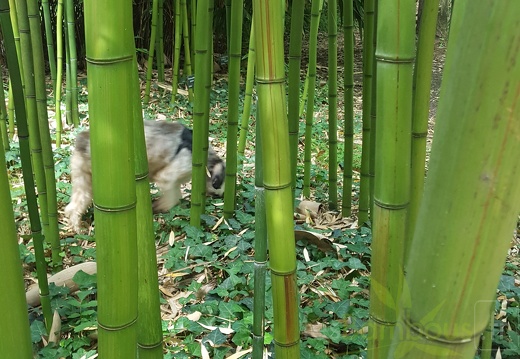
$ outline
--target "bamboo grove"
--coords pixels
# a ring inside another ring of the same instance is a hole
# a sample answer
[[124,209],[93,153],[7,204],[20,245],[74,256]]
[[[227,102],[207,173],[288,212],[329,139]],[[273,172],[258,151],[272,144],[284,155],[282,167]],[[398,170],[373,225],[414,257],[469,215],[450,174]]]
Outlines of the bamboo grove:
[[[224,36],[227,62],[226,161],[222,215],[224,223],[236,216],[247,153],[254,153],[254,272],[251,333],[252,358],[259,359],[265,356],[265,303],[273,303],[272,347],[277,358],[299,359],[302,346],[294,221],[295,206],[303,199],[315,199],[318,187],[327,189],[326,209],[372,231],[367,358],[423,358],[450,357],[473,358],[482,334],[482,345],[491,346],[496,290],[512,233],[518,219],[520,131],[520,39],[517,13],[508,2],[458,0],[452,7],[448,46],[431,152],[427,151],[432,63],[440,0],[424,0],[418,22],[416,1],[340,0],[280,1],[148,0],[149,25],[146,49],[136,49],[135,5],[128,1],[52,1],[18,0],[0,0],[0,22],[9,78],[2,88],[0,110],[1,156],[18,138],[29,222],[46,335],[53,335],[53,318],[47,273],[60,271],[63,265],[54,155],[66,130],[87,125],[79,108],[81,61],[86,64],[97,266],[97,351],[102,358],[163,358],[163,330],[155,238],[142,110],[168,89],[170,105],[174,108],[182,95],[187,97],[191,108],[192,136],[190,226],[203,229],[211,136],[211,115],[217,25],[225,18]],[[33,357],[23,290],[8,177],[0,172],[0,221],[2,230],[0,257],[10,275],[0,296],[0,352],[3,357]],[[319,112],[319,56],[326,56],[326,116]],[[327,156],[326,180],[318,179],[317,148],[320,144]],[[84,19],[85,54],[78,50],[78,6]],[[362,76],[355,79],[355,44],[362,46]],[[362,86],[362,105],[355,108],[355,85]],[[267,283],[272,289],[272,302],[265,297]],[[362,159],[359,168],[353,166],[355,153]],[[361,145],[356,149],[356,131],[361,137]],[[165,22],[171,23],[171,33],[165,33]],[[48,121],[55,121],[53,139]]]

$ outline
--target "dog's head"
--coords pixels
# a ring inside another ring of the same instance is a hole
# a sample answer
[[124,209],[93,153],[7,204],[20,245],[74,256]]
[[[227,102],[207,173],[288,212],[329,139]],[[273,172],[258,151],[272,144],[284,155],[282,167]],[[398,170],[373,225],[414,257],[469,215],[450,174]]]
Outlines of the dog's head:
[[214,150],[210,148],[208,152],[208,160],[207,164],[208,174],[207,178],[206,185],[207,194],[214,196],[222,196],[224,192],[225,170],[225,163],[222,158],[219,157]]

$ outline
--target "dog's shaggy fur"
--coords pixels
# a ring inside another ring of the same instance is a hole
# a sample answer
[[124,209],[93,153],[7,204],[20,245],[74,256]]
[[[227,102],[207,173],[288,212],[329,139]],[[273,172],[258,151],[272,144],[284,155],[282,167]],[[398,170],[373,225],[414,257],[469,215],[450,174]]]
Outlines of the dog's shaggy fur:
[[[179,203],[181,196],[180,186],[191,179],[192,167],[192,131],[181,124],[176,122],[154,121],[144,121],[145,134],[150,181],[155,182],[163,194],[153,205],[154,213],[167,211]],[[87,130],[78,134],[73,154],[71,158],[72,195],[70,203],[65,207],[65,212],[74,228],[79,231],[82,215],[92,202],[92,181],[90,147],[90,135]],[[207,168],[209,173],[207,177],[206,189],[208,194],[222,196],[224,189],[225,167],[224,162],[210,146],[208,152]]]

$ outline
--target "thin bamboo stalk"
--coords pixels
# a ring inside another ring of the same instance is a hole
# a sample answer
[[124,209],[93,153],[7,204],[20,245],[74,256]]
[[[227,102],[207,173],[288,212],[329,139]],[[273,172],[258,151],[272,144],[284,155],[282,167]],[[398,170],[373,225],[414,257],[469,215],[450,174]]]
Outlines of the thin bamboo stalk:
[[311,15],[311,23],[309,39],[308,84],[308,95],[306,111],[305,139],[304,160],[304,184],[303,193],[304,197],[309,198],[310,196],[310,176],[311,168],[312,146],[312,129],[314,114],[314,101],[316,76],[317,54],[317,41],[318,29],[323,0],[312,0]]
[[54,47],[54,40],[52,31],[52,27],[51,16],[50,11],[49,0],[42,0],[41,2],[43,11],[43,15],[45,27],[45,33],[47,48],[47,53],[49,61],[49,66],[51,74],[51,80],[53,88],[53,97],[56,93],[56,57],[56,53]]
[[490,315],[489,322],[487,326],[482,335],[481,345],[480,350],[480,359],[492,359],[492,351],[493,337],[495,317],[495,312],[494,314],[495,309],[494,305],[491,305],[491,310]]
[[172,82],[171,103],[173,104],[175,101],[175,97],[177,93],[179,81],[180,73],[180,59],[181,39],[182,25],[180,0],[175,0],[174,3],[175,15],[174,38],[174,52],[173,63],[172,78]]
[[433,57],[436,28],[438,12],[439,0],[429,0],[424,2],[419,29],[416,61],[414,75],[414,82],[412,124],[412,148],[411,171],[411,180],[410,203],[408,232],[405,255],[407,256],[415,228],[420,202],[423,194],[425,175],[426,143],[428,131],[428,125],[430,102],[430,90],[432,74],[431,70]]
[[5,95],[3,85],[3,81],[0,81],[0,132],[0,136],[4,150],[8,151],[10,147],[9,142],[9,138],[7,120],[8,119],[7,114],[7,109],[5,103]]
[[61,99],[62,95],[62,88],[63,66],[63,11],[64,9],[63,0],[58,0],[57,7],[56,22],[57,64],[57,68],[55,90],[55,112],[56,134],[56,145],[58,148],[61,146],[62,124]]
[[[29,327],[29,322],[23,279],[23,275],[20,263],[19,251],[17,243],[17,233],[15,225],[9,183],[6,170],[2,169],[0,172],[0,225],[2,232],[0,258],[5,276],[2,290],[0,294],[0,353],[7,358],[20,358],[29,359],[33,358],[32,348]],[[2,146],[0,146],[0,158],[5,158],[5,154]]]
[[24,187],[26,195],[30,222],[36,260],[36,267],[42,311],[44,316],[47,328],[50,328],[52,321],[52,313],[50,303],[47,275],[47,268],[43,246],[43,236],[41,230],[41,224],[40,220],[31,160],[31,151],[29,143],[29,133],[27,123],[24,93],[20,68],[18,58],[16,55],[16,47],[11,18],[6,14],[9,14],[9,5],[7,0],[0,0],[0,21],[6,52],[7,61],[11,82],[13,89],[13,101],[17,117],[17,124],[20,147],[20,155],[22,163],[22,173],[24,180]]
[[261,0],[254,0],[253,11],[257,49],[257,87],[259,98],[258,116],[261,122],[260,126],[263,155],[263,179],[265,190],[267,232],[269,240],[269,246],[273,299],[275,357],[280,358],[296,359],[300,358],[298,311],[298,291],[296,281],[296,262],[293,223],[293,199],[291,185],[292,181],[291,172],[285,86],[283,18],[279,4]]
[[415,49],[415,0],[407,0],[398,2],[383,2],[379,4],[377,31],[377,47],[375,56],[377,63],[377,112],[385,121],[377,121],[375,161],[376,168],[373,221],[372,254],[371,262],[372,270],[370,294],[369,352],[370,358],[387,358],[389,348],[395,329],[398,313],[396,305],[390,303],[399,303],[401,292],[404,272],[404,245],[407,227],[407,209],[409,201],[412,89]]
[[[191,56],[189,28],[188,17],[187,0],[181,0],[181,4],[182,10],[181,14],[182,16],[182,24],[183,28],[182,29],[184,44],[184,62],[186,74],[186,77],[190,77],[192,74]],[[193,100],[193,90],[191,86],[188,86],[188,98],[191,103]]]
[[149,50],[148,54],[146,78],[145,91],[143,102],[144,104],[148,104],[150,99],[151,80],[152,76],[153,68],[153,62],[155,49],[155,45],[157,34],[158,5],[158,0],[153,0],[152,5],[152,11],[151,30]]
[[138,275],[136,208],[135,168],[133,118],[136,105],[134,63],[135,50],[132,21],[132,3],[125,0],[107,2],[103,0],[93,0],[84,3],[86,45],[88,80],[93,199],[96,222],[97,263],[98,275],[98,300],[99,356],[106,358],[137,358],[137,301]]
[[31,36],[34,64],[34,80],[36,100],[38,124],[38,130],[41,140],[42,156],[44,171],[45,186],[47,193],[47,200],[46,204],[48,213],[48,225],[44,233],[47,241],[51,244],[53,265],[58,268],[61,267],[61,258],[60,254],[61,250],[59,234],[57,210],[56,183],[53,152],[52,148],[50,132],[48,124],[46,84],[45,79],[45,68],[39,9],[38,0],[27,0],[27,7]]
[[298,154],[299,131],[300,119],[299,111],[300,99],[300,77],[302,50],[302,38],[304,18],[305,2],[301,1],[297,1],[292,4],[290,37],[289,50],[289,63],[288,86],[288,108],[289,136],[291,156],[292,190],[295,191],[296,185]]
[[192,34],[191,39],[191,53],[192,65],[195,72],[195,47],[196,29],[197,0],[190,0],[190,4],[191,34]]
[[156,40],[157,42],[156,46],[157,50],[156,62],[157,64],[158,82],[165,82],[164,65],[164,6],[164,0],[159,0],[158,7],[158,16],[157,23],[158,21],[157,27],[158,35]]
[[8,100],[8,107],[9,129],[9,138],[12,140],[14,136],[15,128],[15,110],[13,96],[13,91],[10,77],[9,79],[9,83]]
[[[369,174],[370,181],[369,213],[374,213],[374,204],[375,182],[375,165],[376,159],[375,155],[376,151],[377,125],[377,65],[376,61],[372,61],[372,94],[370,114],[370,147]],[[378,0],[374,0],[374,28],[377,28]],[[377,49],[377,35],[374,30],[373,39],[373,48]]]
[[230,46],[228,50],[229,59],[228,74],[228,117],[226,155],[226,172],[225,181],[224,204],[223,212],[224,218],[231,218],[234,213],[236,205],[236,185],[237,159],[237,146],[240,90],[240,68],[242,56],[241,52],[242,44],[243,0],[234,0],[231,5]]
[[249,119],[251,114],[251,108],[253,89],[254,84],[255,66],[256,57],[255,48],[254,23],[251,21],[251,26],[249,42],[249,46],[247,66],[246,82],[244,98],[242,118],[241,119],[240,132],[238,150],[240,161],[242,161],[244,157],[248,128]]
[[[482,2],[476,7],[472,1],[457,0],[451,27],[428,173],[408,261],[406,282],[410,300],[402,302],[398,326],[390,355],[397,353],[403,358],[474,358],[481,334],[488,326],[491,309],[495,303],[496,290],[510,244],[511,236],[517,226],[518,216],[520,163],[517,158],[520,151],[520,67],[515,65],[520,57],[520,38],[518,30],[518,14],[511,10],[510,3],[490,0]],[[484,27],[488,30],[480,36],[473,35]],[[457,180],[448,180],[456,172]]]
[[71,122],[75,127],[79,126],[78,97],[77,61],[76,39],[75,36],[74,4],[73,0],[66,0],[65,6],[67,29],[67,40],[68,58],[67,63],[70,69],[70,76],[68,76],[70,85],[68,88],[70,88]]
[[352,212],[352,186],[353,178],[352,174],[353,166],[353,150],[354,118],[353,94],[354,82],[353,70],[354,56],[354,30],[353,7],[353,1],[349,0],[344,0],[343,5],[343,20],[344,42],[344,111],[345,115],[344,122],[344,158],[342,204],[342,217],[349,217]]
[[338,177],[337,173],[338,169],[337,154],[337,91],[337,52],[337,4],[337,0],[329,0],[328,3],[328,107],[329,129],[329,202],[329,209],[336,210],[337,208],[338,186],[337,188]]
[[370,158],[370,146],[371,117],[370,115],[372,107],[372,77],[374,56],[373,39],[375,29],[374,16],[375,0],[364,0],[364,27],[363,50],[363,113],[362,118],[363,122],[362,135],[362,153],[360,175],[360,182],[358,212],[358,225],[363,225],[369,221],[370,193],[370,178],[369,174]]

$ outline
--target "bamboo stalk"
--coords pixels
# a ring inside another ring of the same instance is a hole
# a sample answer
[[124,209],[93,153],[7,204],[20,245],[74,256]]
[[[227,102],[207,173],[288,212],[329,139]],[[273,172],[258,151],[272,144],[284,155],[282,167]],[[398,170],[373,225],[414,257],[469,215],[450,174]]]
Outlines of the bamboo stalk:
[[292,4],[290,37],[289,50],[289,63],[288,86],[288,110],[289,134],[291,157],[292,188],[294,193],[296,185],[298,154],[298,150],[300,119],[299,109],[300,103],[300,76],[302,52],[302,38],[304,18],[305,2],[301,1],[297,1]]
[[68,26],[66,23],[66,11],[67,5],[65,0],[64,7],[64,27],[65,53],[65,119],[67,124],[72,125],[72,102],[71,79],[71,75],[70,52],[68,32]]
[[411,177],[410,206],[408,232],[405,255],[407,256],[415,228],[419,208],[424,188],[426,157],[426,145],[428,130],[428,125],[430,102],[430,90],[432,74],[431,70],[433,57],[439,0],[429,0],[424,2],[419,29],[416,61],[414,75],[414,85],[412,115],[412,144]]
[[58,0],[57,5],[56,23],[57,63],[57,68],[55,90],[55,112],[56,134],[56,145],[58,148],[61,146],[62,124],[61,104],[62,90],[63,64],[63,0]]
[[57,210],[56,183],[53,152],[50,132],[48,124],[47,103],[47,98],[45,78],[45,68],[39,9],[38,0],[27,0],[27,8],[30,25],[32,47],[33,49],[35,90],[37,110],[38,130],[41,140],[42,156],[44,171],[45,186],[47,193],[47,197],[48,225],[44,233],[47,241],[51,244],[52,252],[52,264],[59,269],[61,266],[61,258],[60,254],[61,250],[59,234]]
[[265,190],[267,232],[269,240],[269,246],[273,299],[274,321],[274,344],[276,357],[296,359],[300,358],[298,311],[298,291],[296,281],[296,263],[293,221],[292,179],[291,174],[285,87],[283,19],[279,4],[261,0],[254,0],[253,11],[257,49],[257,88],[259,96],[259,113],[263,158],[263,179]]
[[15,110],[13,97],[13,90],[11,82],[11,80],[9,77],[9,81],[8,102],[8,107],[9,129],[9,138],[12,140],[14,136],[15,128]]
[[316,76],[317,52],[317,39],[319,22],[323,0],[312,0],[311,17],[311,25],[309,39],[309,51],[308,74],[308,95],[306,111],[305,139],[304,162],[304,184],[303,193],[304,197],[309,198],[310,196],[310,177],[311,167],[312,145],[312,129],[314,114],[314,103]]
[[93,0],[84,3],[88,81],[93,198],[96,223],[97,266],[98,272],[98,308],[99,356],[106,358],[137,358],[137,302],[138,272],[137,243],[135,169],[133,117],[136,106],[134,63],[135,50],[132,21],[132,3],[124,0],[108,2],[102,0]]
[[21,74],[18,57],[16,55],[16,47],[11,17],[7,16],[9,13],[9,3],[5,0],[0,0],[0,22],[2,25],[2,33],[5,45],[7,61],[11,82],[13,89],[13,101],[17,117],[17,126],[20,145],[20,155],[22,163],[22,173],[24,180],[24,187],[26,195],[30,222],[36,260],[36,268],[43,315],[46,323],[46,327],[50,328],[52,321],[52,315],[47,278],[47,267],[43,247],[43,238],[40,220],[31,160],[31,151],[29,141],[29,133],[27,123],[24,94]]
[[210,36],[208,36],[211,30],[213,1],[209,0],[199,0],[197,10],[197,33],[195,33],[195,73],[197,77],[195,83],[195,91],[193,119],[192,185],[190,217],[190,224],[194,226],[200,226],[200,219],[204,209],[208,139],[207,132],[209,120],[209,94],[211,86],[208,87],[208,82],[211,82],[210,69],[212,65],[210,49]]
[[[372,244],[370,302],[370,315],[368,345],[370,358],[386,358],[395,329],[398,313],[397,307],[394,303],[399,303],[403,280],[404,240],[407,228],[407,209],[409,201],[411,122],[413,66],[415,51],[415,0],[404,0],[399,2],[380,2],[378,11],[379,15],[377,27],[377,47],[375,57],[377,64],[377,112],[385,121],[377,121],[375,161],[375,182]],[[367,39],[369,34],[365,33]]]
[[229,54],[228,79],[228,120],[227,133],[226,154],[226,170],[225,181],[224,204],[223,212],[224,218],[231,218],[234,213],[236,205],[236,185],[237,159],[237,146],[240,90],[240,72],[242,40],[243,0],[234,0],[231,5],[230,45],[228,53]]
[[[374,203],[376,167],[375,165],[376,159],[375,153],[376,153],[377,123],[377,65],[376,61],[372,61],[372,93],[370,115],[370,148],[369,173],[370,182],[369,187],[370,187],[369,206],[369,213],[374,213]],[[377,29],[378,1],[380,0],[374,0],[374,28]],[[373,48],[377,49],[377,35],[374,30],[373,39]]]
[[344,122],[344,158],[342,204],[342,217],[349,217],[352,213],[352,194],[353,146],[354,124],[353,90],[354,86],[353,68],[354,58],[354,30],[353,7],[353,1],[348,0],[344,0],[343,5],[343,20],[344,42],[344,111],[345,115]]
[[[190,39],[188,17],[187,4],[187,0],[181,0],[182,13],[182,24],[183,28],[182,29],[184,44],[184,55],[185,59],[184,63],[186,72],[186,77],[190,77],[192,74],[191,56]],[[193,100],[193,90],[191,86],[188,86],[188,98],[191,103]]]
[[267,261],[267,229],[265,199],[265,189],[263,183],[263,159],[261,143],[260,121],[256,121],[256,128],[255,161],[255,245],[254,271],[253,324],[253,348],[252,359],[263,359],[264,343],[265,302],[266,273],[268,264]]
[[158,82],[165,82],[164,65],[164,8],[163,10],[164,4],[164,0],[159,0],[158,7],[157,31],[158,31],[156,42],[157,54],[156,58],[158,78]]
[[53,97],[56,93],[56,53],[54,47],[54,40],[52,31],[52,27],[51,16],[50,11],[49,0],[42,0],[41,2],[43,11],[43,15],[45,27],[45,33],[47,48],[47,53],[49,61],[49,66],[51,74],[51,80],[53,88]]
[[337,210],[337,201],[338,193],[337,180],[338,182],[337,173],[338,168],[337,155],[337,92],[337,52],[337,0],[329,0],[328,3],[328,108],[329,130],[329,174],[328,178],[329,184],[329,209],[333,210]]
[[251,114],[251,107],[253,91],[255,70],[255,63],[256,59],[255,48],[254,23],[251,21],[251,26],[249,42],[249,46],[247,68],[245,92],[244,96],[243,111],[241,120],[238,150],[240,161],[242,161],[244,157],[248,128],[249,119]]
[[146,78],[145,91],[143,102],[144,104],[148,104],[150,99],[150,95],[151,81],[153,69],[153,61],[155,49],[155,45],[157,34],[157,29],[158,7],[158,0],[153,0],[152,5],[152,11],[151,30],[149,50],[148,54]]
[[174,54],[173,61],[172,80],[172,84],[171,103],[173,104],[175,101],[175,97],[177,93],[178,86],[180,73],[180,63],[181,36],[182,28],[181,11],[180,0],[174,0],[175,17],[174,38]]
[[[17,242],[17,235],[14,218],[8,178],[6,170],[2,169],[0,172],[0,225],[2,232],[0,258],[5,276],[3,283],[3,288],[0,294],[0,353],[7,358],[20,358],[29,359],[33,358],[32,347],[29,328],[29,322],[23,279],[23,275],[20,263],[20,257]],[[5,158],[4,148],[0,145],[0,158]],[[5,4],[0,1],[0,12]]]
[[7,109],[5,103],[5,95],[3,85],[3,81],[0,81],[0,118],[0,137],[2,141],[2,145],[5,151],[8,151],[10,147],[9,142],[9,138],[7,120],[8,119],[7,114]]
[[364,0],[364,27],[363,50],[363,113],[362,118],[363,122],[362,137],[362,150],[360,176],[360,181],[358,215],[358,225],[363,225],[369,221],[370,193],[370,178],[369,174],[370,158],[370,137],[370,133],[371,129],[370,124],[371,119],[370,115],[372,107],[372,77],[374,56],[373,39],[375,29],[374,24],[375,0]]
[[[489,323],[491,308],[495,303],[496,290],[510,244],[511,236],[517,225],[520,196],[519,177],[520,129],[520,66],[514,66],[520,56],[520,38],[518,30],[518,15],[507,2],[486,1],[477,6],[471,1],[457,0],[452,21],[435,128],[435,134],[423,196],[418,215],[407,267],[407,282],[410,300],[402,302],[398,326],[399,332],[394,338],[391,354],[399,352],[401,358],[473,358],[481,335]],[[475,38],[474,33],[485,27],[488,31]],[[446,180],[456,172],[457,180]]]
[[65,8],[66,12],[67,32],[67,44],[69,59],[67,62],[70,66],[70,83],[71,105],[71,120],[75,127],[79,126],[78,99],[78,91],[77,68],[77,55],[75,34],[74,5],[73,0],[66,0]]

